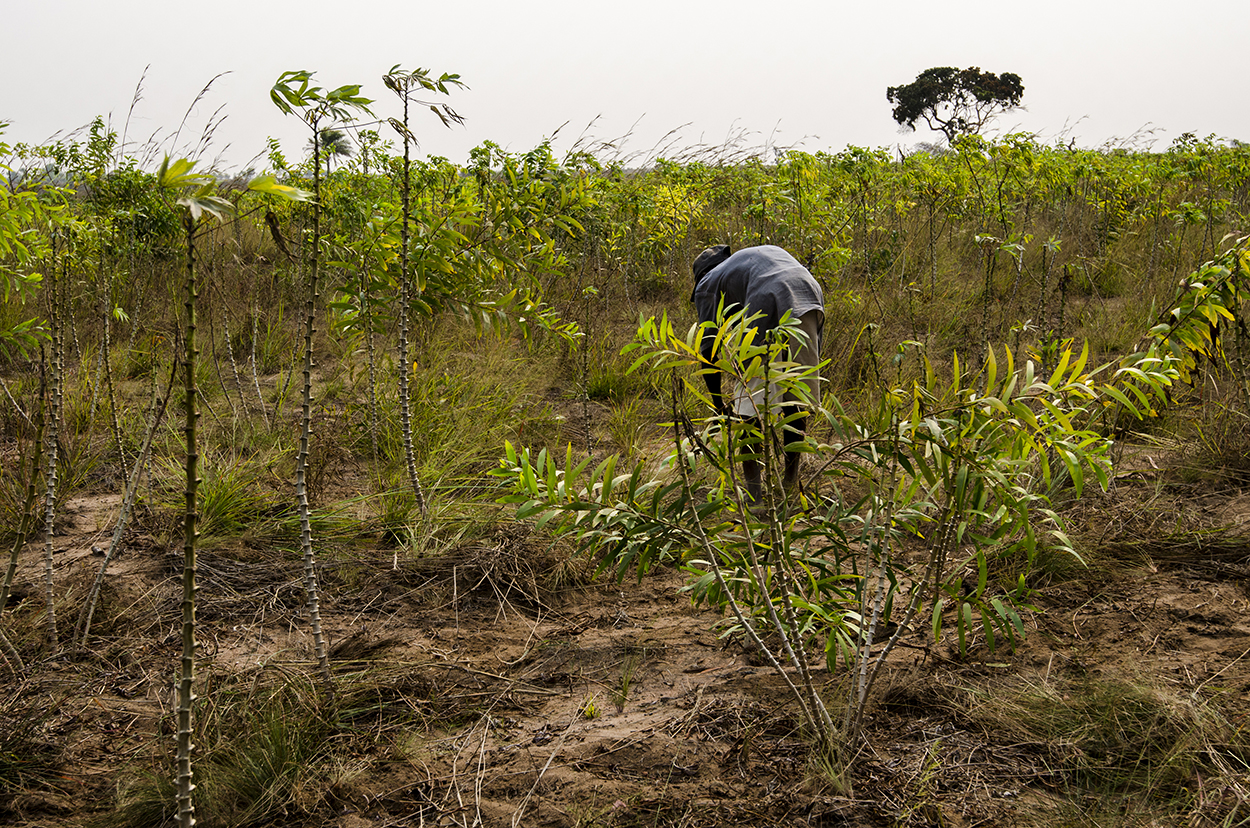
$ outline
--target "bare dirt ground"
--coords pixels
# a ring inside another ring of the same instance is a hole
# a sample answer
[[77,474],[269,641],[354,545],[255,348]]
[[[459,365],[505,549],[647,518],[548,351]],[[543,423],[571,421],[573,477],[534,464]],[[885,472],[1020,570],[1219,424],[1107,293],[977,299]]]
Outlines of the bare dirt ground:
[[[1171,487],[1150,468],[1128,476],[1074,521],[1115,563],[1040,587],[1026,642],[1014,651],[977,648],[966,658],[920,634],[899,651],[878,689],[866,747],[854,763],[847,796],[813,768],[788,695],[774,673],[736,642],[717,637],[718,614],[691,606],[672,568],[638,582],[588,581],[523,526],[502,522],[490,537],[437,557],[392,563],[390,550],[357,550],[354,563],[325,566],[322,614],[340,672],[370,676],[379,710],[332,785],[317,792],[282,823],[342,826],[714,826],[883,825],[999,826],[1091,823],[1070,819],[1073,792],[1061,771],[1064,747],[1029,738],[999,719],[976,715],[979,701],[1029,688],[1062,696],[1065,686],[1094,679],[1132,683],[1218,702],[1242,729],[1250,720],[1250,549],[1234,540],[1250,537],[1250,490],[1235,485]],[[178,551],[140,527],[131,531],[107,578],[99,637],[89,653],[30,664],[21,676],[5,666],[0,691],[45,705],[44,737],[60,751],[56,783],[0,799],[0,824],[72,826],[105,809],[132,769],[173,748],[172,699],[178,651]],[[298,560],[243,546],[204,551],[200,560],[201,693],[211,703],[215,687],[277,676],[311,675],[312,646],[305,623]],[[92,546],[107,546],[117,499],[95,496],[73,502],[56,541],[55,580],[81,593],[100,565]],[[42,613],[41,546],[23,552],[13,615]],[[1206,544],[1166,544],[1177,529],[1199,524],[1217,529]],[[836,704],[844,676],[822,672],[827,697]]]

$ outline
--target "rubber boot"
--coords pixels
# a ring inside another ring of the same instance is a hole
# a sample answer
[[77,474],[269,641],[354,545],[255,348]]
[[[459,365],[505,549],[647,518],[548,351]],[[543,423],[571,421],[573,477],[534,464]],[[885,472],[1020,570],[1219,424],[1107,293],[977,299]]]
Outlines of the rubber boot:
[[785,468],[783,480],[784,488],[788,491],[794,490],[798,482],[801,459],[801,454],[798,452],[785,452]]
[[758,462],[754,460],[743,460],[743,472],[748,496],[752,504],[760,504],[762,501],[762,488],[761,481],[760,466]]

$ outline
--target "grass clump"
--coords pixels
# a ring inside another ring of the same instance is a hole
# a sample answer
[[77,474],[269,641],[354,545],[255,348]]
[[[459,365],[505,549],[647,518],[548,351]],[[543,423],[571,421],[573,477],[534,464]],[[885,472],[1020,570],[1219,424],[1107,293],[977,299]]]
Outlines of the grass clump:
[[[197,723],[196,744],[206,746],[195,764],[195,810],[199,825],[238,827],[271,824],[275,819],[295,813],[310,813],[325,799],[336,776],[330,748],[337,733],[333,704],[320,695],[312,683],[294,680],[269,688],[223,688],[202,697],[208,701]],[[152,828],[169,823],[175,812],[175,768],[171,765],[162,771],[141,771],[119,789],[114,809],[93,821],[95,828]]]
[[[265,526],[270,526],[269,535],[276,529],[275,517],[283,511],[278,496],[265,482],[264,478],[271,475],[267,464],[257,457],[235,457],[223,452],[211,454],[205,458],[203,476],[198,489],[199,533],[206,538],[224,538],[237,537],[243,534],[265,535]],[[163,477],[170,481],[160,500],[160,506],[174,514],[180,506],[182,493],[177,488],[177,474],[181,471],[174,459],[162,459]]]
[[0,815],[4,814],[9,802],[17,795],[26,790],[48,788],[54,780],[60,757],[60,750],[45,739],[44,731],[58,703],[34,699],[24,684],[0,693],[0,721],[6,723],[0,729]]
[[979,692],[972,711],[973,718],[994,729],[1008,731],[1024,742],[1036,744],[1044,751],[1050,782],[1066,792],[1070,801],[1085,811],[1118,812],[1118,824],[1135,824],[1129,816],[1172,814],[1179,819],[1195,814],[1216,820],[1209,825],[1240,824],[1221,820],[1250,817],[1250,785],[1246,784],[1250,745],[1245,733],[1234,726],[1215,704],[1194,693],[1185,693],[1120,679],[1088,676],[1077,679],[1022,687],[1005,692]]
[[1217,402],[1203,407],[1201,420],[1196,424],[1196,441],[1192,449],[1190,466],[1200,475],[1222,482],[1241,484],[1250,481],[1250,415],[1233,404]]

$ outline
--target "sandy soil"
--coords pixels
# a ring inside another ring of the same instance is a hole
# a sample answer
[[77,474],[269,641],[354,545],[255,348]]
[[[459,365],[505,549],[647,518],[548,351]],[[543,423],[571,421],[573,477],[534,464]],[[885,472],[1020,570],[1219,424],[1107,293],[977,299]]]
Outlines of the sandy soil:
[[[776,676],[737,642],[717,637],[718,614],[691,606],[675,570],[618,585],[563,568],[525,526],[503,523],[490,537],[440,557],[407,561],[394,570],[389,549],[358,549],[353,565],[326,566],[322,615],[340,671],[369,670],[391,689],[384,705],[408,714],[402,727],[378,721],[376,738],[362,741],[339,785],[293,823],[343,826],[620,826],[921,825],[972,826],[1058,824],[1067,790],[1053,771],[1054,750],[975,714],[976,700],[1025,687],[1054,690],[1094,676],[1218,700],[1245,726],[1250,715],[1250,550],[1226,543],[1191,549],[1149,541],[1141,520],[1157,518],[1160,483],[1152,474],[1134,473],[1076,521],[1083,537],[1098,537],[1117,565],[1040,589],[1026,642],[1013,652],[976,649],[966,658],[919,636],[900,649],[879,688],[868,726],[869,744],[854,764],[851,795],[843,795],[812,767],[788,694]],[[141,525],[127,533],[121,554],[110,565],[92,652],[34,664],[21,677],[6,669],[0,693],[50,700],[45,735],[64,750],[58,784],[0,801],[0,824],[66,826],[107,805],[128,764],[152,762],[153,745],[172,745],[171,700],[178,653],[177,552]],[[203,693],[239,678],[305,673],[312,654],[297,560],[242,546],[203,552],[199,578]],[[101,563],[93,548],[107,546],[118,499],[93,496],[70,503],[54,554],[56,583],[81,594]],[[1199,516],[1224,539],[1249,536],[1250,491],[1202,487],[1172,498],[1155,537]],[[31,545],[21,559],[12,618],[41,611],[42,547]],[[837,700],[842,676],[821,672],[827,696]]]

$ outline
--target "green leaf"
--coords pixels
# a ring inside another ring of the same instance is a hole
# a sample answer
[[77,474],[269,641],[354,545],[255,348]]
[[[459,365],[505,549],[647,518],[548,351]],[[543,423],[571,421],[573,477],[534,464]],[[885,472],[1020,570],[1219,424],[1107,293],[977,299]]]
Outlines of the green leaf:
[[989,347],[987,353],[985,366],[986,374],[986,385],[987,393],[993,394],[996,389],[997,365],[993,347]]
[[1142,419],[1142,414],[1138,407],[1131,402],[1126,395],[1113,385],[1106,385],[1101,388],[1102,391],[1128,410],[1135,418]]
[[207,213],[220,220],[226,215],[233,214],[235,208],[232,202],[220,196],[203,194],[197,194],[177,199],[176,203],[187,208],[191,214],[193,220],[198,221],[203,213]]
[[981,619],[982,629],[985,635],[988,649],[990,652],[994,652],[996,643],[994,625],[989,614],[988,614],[983,607],[978,609]]
[[932,631],[934,642],[937,643],[940,639],[943,611],[946,601],[944,597],[938,599],[934,605],[932,613]]
[[961,606],[957,621],[958,648],[960,653],[963,654],[967,652],[967,646],[966,635],[971,630],[973,622],[972,611],[972,607],[968,602],[963,602]]
[[165,156],[156,175],[158,187],[169,189],[182,189],[190,187],[201,187],[208,183],[212,182],[212,176],[191,172],[196,162],[184,158],[180,158],[171,162],[169,156]]
[[1064,374],[1072,355],[1071,349],[1065,347],[1062,349],[1060,359],[1054,371],[1053,371],[1048,384],[1053,387],[1057,387],[1061,385]]
[[1078,457],[1070,448],[1060,447],[1056,447],[1056,451],[1063,460],[1067,467],[1073,483],[1074,495],[1079,498],[1083,488],[1083,478],[1082,465]]
[[310,201],[314,195],[310,192],[284,184],[279,184],[273,174],[262,174],[249,181],[247,188],[251,191],[299,202]]

